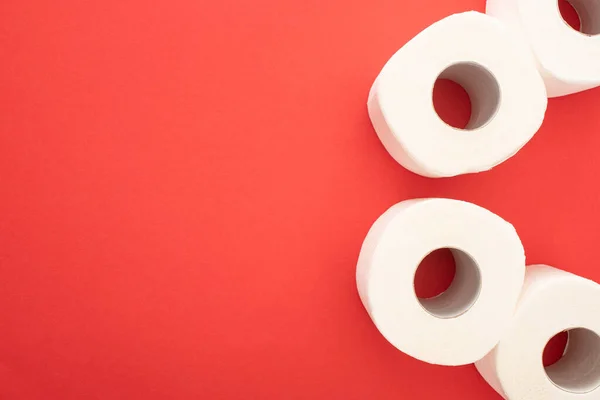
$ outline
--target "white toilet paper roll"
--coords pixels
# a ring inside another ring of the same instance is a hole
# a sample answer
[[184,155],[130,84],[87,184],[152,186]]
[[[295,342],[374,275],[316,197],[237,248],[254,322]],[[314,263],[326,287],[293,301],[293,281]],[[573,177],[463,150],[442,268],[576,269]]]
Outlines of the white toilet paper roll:
[[[477,369],[489,384],[505,399],[516,400],[558,400],[562,399],[583,400],[600,399],[600,286],[594,282],[548,266],[539,265],[528,267],[523,290],[513,320],[494,350],[476,364]],[[542,362],[542,355],[546,344],[555,335],[567,330],[569,335],[565,353],[559,361],[545,369]]]
[[530,47],[538,63],[538,68],[544,79],[549,97],[561,96],[589,89],[600,85],[600,0],[569,0],[580,17],[581,31],[576,31],[566,23],[560,13],[557,0],[487,0],[486,13],[499,19],[511,26]]
[[[498,20],[480,13],[469,12],[448,17],[432,25],[420,33],[394,54],[377,77],[369,95],[368,111],[375,130],[388,152],[404,167],[418,174],[430,177],[445,177],[488,170],[515,154],[532,137],[542,124],[547,104],[545,88],[528,48],[518,40],[506,26]],[[454,128],[444,122],[435,111],[432,98],[433,87],[438,78],[449,79],[461,85],[470,96],[472,109],[470,120],[465,130]]]
[[[357,267],[357,284],[360,297],[372,320],[383,336],[394,346],[410,356],[433,364],[450,365],[464,365],[480,359],[494,347],[512,316],[524,280],[525,260],[523,247],[513,226],[488,210],[467,202],[445,199],[421,199],[404,201],[390,208],[372,226],[362,246]],[[419,299],[415,293],[414,278],[420,262],[430,253],[439,248],[449,248],[453,254],[456,266],[455,278],[447,291],[436,297],[428,299]]]

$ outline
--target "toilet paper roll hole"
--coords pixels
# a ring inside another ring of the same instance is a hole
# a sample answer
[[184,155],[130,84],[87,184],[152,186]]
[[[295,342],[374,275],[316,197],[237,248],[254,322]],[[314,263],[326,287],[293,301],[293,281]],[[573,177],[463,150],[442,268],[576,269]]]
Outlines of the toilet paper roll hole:
[[600,35],[600,0],[558,0],[557,2],[559,10],[563,19],[569,26],[585,35],[591,36]]
[[565,391],[578,394],[587,393],[592,391],[600,386],[600,337],[597,333],[585,328],[575,328],[567,331],[568,335],[567,343],[562,357],[555,363],[549,366],[544,367],[546,374],[552,383],[559,388]]
[[454,258],[450,249],[444,248],[433,251],[428,254],[421,262],[415,274],[414,281],[414,286],[417,297],[426,299],[435,297],[443,293],[448,289],[455,277],[456,269]]
[[557,362],[561,359],[564,354],[568,338],[568,331],[563,331],[556,335],[548,341],[544,349],[543,354],[543,364],[545,368]]
[[[460,62],[452,65],[448,67],[438,76],[434,85],[434,91],[438,85],[440,80],[449,80],[461,86],[467,94],[470,101],[470,118],[464,127],[453,123],[444,114],[438,105],[440,104],[439,98],[434,100],[434,107],[440,119],[452,127],[467,130],[475,130],[484,126],[490,122],[497,112],[501,101],[501,92],[497,81],[493,74],[486,68],[479,64],[472,62]],[[432,97],[436,94],[433,92]]]
[[[448,288],[437,296],[427,298],[419,297],[416,288],[417,283],[416,280],[419,274],[419,270],[424,267],[424,262],[422,261],[416,271],[415,276],[415,293],[422,307],[429,313],[438,318],[455,318],[467,312],[473,305],[476,301],[481,290],[481,275],[479,267],[473,258],[468,254],[460,249],[452,248],[447,248],[451,253],[454,260],[455,268],[454,278],[451,282]],[[423,260],[427,260],[429,254]]]
[[460,129],[465,129],[469,121],[471,114],[471,105],[469,96],[462,86],[454,82],[447,79],[436,79],[433,90],[433,103],[435,111],[441,120],[452,127]]

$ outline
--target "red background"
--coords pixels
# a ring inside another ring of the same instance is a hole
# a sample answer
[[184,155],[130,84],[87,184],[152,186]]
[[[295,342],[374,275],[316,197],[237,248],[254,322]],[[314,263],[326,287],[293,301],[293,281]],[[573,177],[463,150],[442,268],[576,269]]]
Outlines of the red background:
[[[529,263],[547,263],[598,281],[599,195],[600,89],[550,101],[543,128],[516,156],[490,172],[448,179],[426,179],[408,172],[393,161],[376,138],[364,106],[371,82],[390,55],[424,27],[454,12],[484,9],[484,0],[423,0],[416,2],[380,0],[173,0],[47,1],[3,0],[0,4],[0,305],[0,399],[500,399],[471,366],[452,368],[424,364],[397,351],[377,332],[359,301],[355,286],[355,265],[362,240],[373,221],[392,204],[408,198],[437,196],[468,200],[485,207],[514,223],[522,238]],[[464,101],[447,100],[447,95],[462,96],[450,87],[437,103],[457,118],[464,118]],[[443,274],[427,278],[431,286],[443,279]]]

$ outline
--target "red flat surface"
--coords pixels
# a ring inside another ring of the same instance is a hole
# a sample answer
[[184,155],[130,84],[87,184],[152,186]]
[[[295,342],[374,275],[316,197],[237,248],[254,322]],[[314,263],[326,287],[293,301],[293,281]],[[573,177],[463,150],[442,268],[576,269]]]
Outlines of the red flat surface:
[[550,101],[544,127],[515,157],[488,173],[438,180],[417,177],[395,163],[380,144],[368,120],[365,104],[369,86],[390,54],[428,25],[454,12],[484,9],[484,0],[367,1],[363,0],[81,1],[4,0],[0,4],[0,335],[0,399],[499,399],[471,366],[452,368],[429,365],[412,359],[391,347],[372,325],[357,296],[354,275],[360,244],[373,221],[392,204],[408,198],[435,196],[467,200],[488,208],[513,223],[523,239],[529,263],[547,263],[599,281],[600,189],[598,183],[600,138],[600,89]]

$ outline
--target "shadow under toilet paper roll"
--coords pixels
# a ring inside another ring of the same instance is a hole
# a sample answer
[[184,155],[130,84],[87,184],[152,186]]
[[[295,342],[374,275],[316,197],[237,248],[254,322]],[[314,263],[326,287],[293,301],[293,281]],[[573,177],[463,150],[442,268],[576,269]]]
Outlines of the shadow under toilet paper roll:
[[[476,363],[476,367],[485,380],[505,399],[548,400],[575,399],[588,400],[600,398],[600,285],[584,278],[544,265],[528,266],[522,293],[513,319],[499,343],[488,355]],[[544,367],[542,358],[545,346],[554,335],[564,331],[568,332],[568,341],[561,359],[550,366]]]
[[[416,36],[393,55],[385,65],[376,79],[369,94],[368,109],[373,126],[384,146],[394,159],[406,168],[420,175],[431,177],[446,177],[488,170],[509,158],[530,140],[542,124],[547,104],[545,88],[529,50],[499,21],[482,13],[469,12],[450,16],[433,24]],[[447,124],[439,117],[433,104],[433,89],[437,79],[449,79],[463,87],[471,100],[471,117],[465,129],[458,129]]]
[[[408,355],[426,362],[443,365],[462,365],[472,363],[481,358],[493,348],[511,319],[524,280],[525,258],[522,244],[513,226],[488,210],[467,202],[447,199],[419,199],[404,201],[390,208],[373,224],[362,246],[357,266],[357,285],[362,302],[378,330],[394,346]],[[419,298],[415,291],[414,281],[416,272],[422,260],[434,251],[443,248],[451,249],[456,265],[455,278],[448,289],[438,296],[427,299]]]
[[487,0],[486,13],[501,20],[519,36],[521,41],[529,46],[533,57],[536,61],[538,69],[545,82],[548,97],[563,96],[600,86],[600,0],[568,0],[579,16],[579,32],[563,19],[558,0]]

